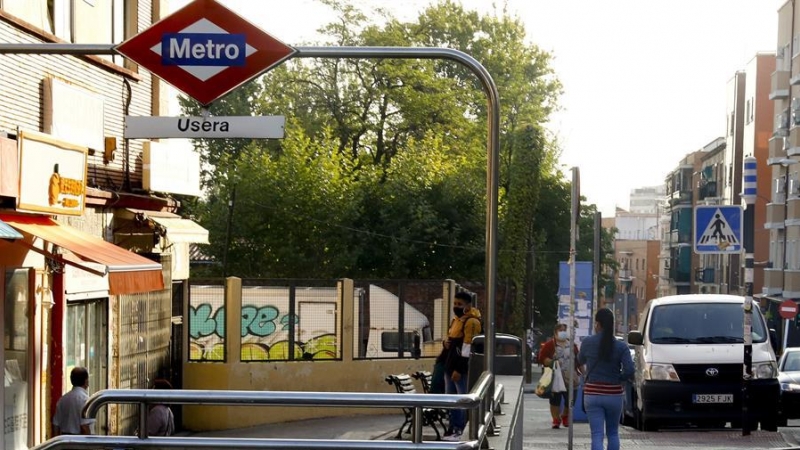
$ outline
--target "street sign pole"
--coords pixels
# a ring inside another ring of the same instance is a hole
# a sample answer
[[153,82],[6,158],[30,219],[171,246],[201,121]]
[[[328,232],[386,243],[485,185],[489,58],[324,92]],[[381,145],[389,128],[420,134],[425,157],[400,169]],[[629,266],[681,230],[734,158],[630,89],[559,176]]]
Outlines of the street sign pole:
[[786,351],[785,350],[788,344],[788,336],[790,321],[796,318],[798,313],[798,304],[794,300],[788,299],[782,302],[779,306],[779,315],[785,320],[783,334],[783,345],[782,350]]
[[757,165],[755,157],[749,156],[744,159],[743,183],[744,189],[742,197],[746,205],[743,221],[743,248],[745,255],[745,263],[744,276],[746,293],[744,304],[743,333],[744,350],[743,357],[742,392],[742,436],[750,436],[749,410],[750,396],[749,387],[752,376],[752,334],[754,259],[754,235],[755,221],[756,183]]
[[[574,380],[575,355],[572,350],[575,340],[575,325],[576,271],[578,226],[580,215],[580,176],[578,167],[572,167],[571,209],[570,250],[569,264],[570,268],[569,279],[569,317],[568,330],[570,330],[568,358],[568,382],[567,386],[568,392],[567,404],[569,408],[568,420],[570,425],[573,425],[573,411],[575,378]],[[573,430],[574,426],[570,426],[568,432],[568,449],[573,450]]]

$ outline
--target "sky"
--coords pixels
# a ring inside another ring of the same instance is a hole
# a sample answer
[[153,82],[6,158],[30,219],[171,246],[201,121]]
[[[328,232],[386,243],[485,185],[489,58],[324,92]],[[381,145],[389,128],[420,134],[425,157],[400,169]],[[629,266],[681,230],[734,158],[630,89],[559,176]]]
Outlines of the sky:
[[[525,25],[528,42],[554,54],[552,65],[563,86],[559,109],[546,126],[563,149],[560,160],[567,175],[571,167],[579,167],[581,192],[589,202],[596,204],[604,217],[613,217],[616,207],[628,208],[630,191],[636,188],[663,184],[665,177],[686,154],[697,150],[725,133],[726,83],[759,52],[774,52],[777,45],[777,9],[785,0],[459,0],[464,7],[487,14],[499,14],[503,7]],[[218,0],[287,45],[301,46],[318,40],[316,29],[335,18],[330,9],[316,0]],[[400,19],[413,20],[430,0],[350,0],[367,12],[383,7]],[[190,0],[169,0],[173,11],[185,6]]]

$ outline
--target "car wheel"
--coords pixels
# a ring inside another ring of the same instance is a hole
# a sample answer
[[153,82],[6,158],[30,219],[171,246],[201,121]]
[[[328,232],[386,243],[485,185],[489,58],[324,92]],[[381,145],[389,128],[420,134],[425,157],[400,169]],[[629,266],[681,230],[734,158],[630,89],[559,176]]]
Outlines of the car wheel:
[[643,411],[639,410],[638,407],[634,406],[634,414],[635,428],[641,431],[657,431],[658,425],[656,421],[652,419],[647,419]]

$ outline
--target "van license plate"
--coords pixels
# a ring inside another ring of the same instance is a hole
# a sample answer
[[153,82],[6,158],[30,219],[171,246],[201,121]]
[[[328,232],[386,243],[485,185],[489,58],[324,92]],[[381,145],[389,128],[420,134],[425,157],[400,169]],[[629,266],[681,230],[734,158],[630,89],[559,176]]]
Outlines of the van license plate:
[[693,403],[733,403],[733,394],[693,394]]

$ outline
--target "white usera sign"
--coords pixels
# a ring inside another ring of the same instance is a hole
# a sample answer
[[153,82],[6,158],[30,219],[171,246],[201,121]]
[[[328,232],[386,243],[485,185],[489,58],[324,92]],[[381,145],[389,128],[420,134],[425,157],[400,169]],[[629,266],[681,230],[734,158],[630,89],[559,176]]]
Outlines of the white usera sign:
[[280,139],[284,137],[285,116],[219,116],[197,117],[161,117],[139,116],[125,116],[125,124],[124,137],[134,139],[179,138],[251,138]]

